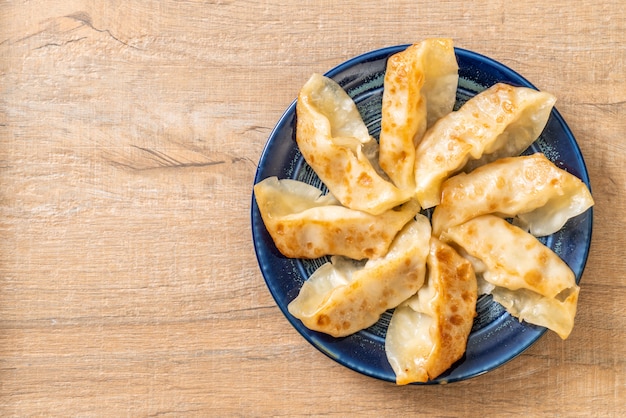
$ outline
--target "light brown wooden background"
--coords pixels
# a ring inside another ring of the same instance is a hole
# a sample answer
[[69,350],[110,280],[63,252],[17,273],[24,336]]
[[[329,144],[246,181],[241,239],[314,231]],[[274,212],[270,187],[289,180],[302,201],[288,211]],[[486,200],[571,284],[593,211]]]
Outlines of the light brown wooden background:
[[[4,1],[0,4],[0,416],[278,416],[359,414],[377,416],[620,416],[626,409],[626,263],[623,255],[626,244],[626,14],[623,1],[414,2],[346,1]],[[258,160],[271,129],[312,72],[323,72],[353,56],[380,47],[417,41],[429,36],[450,36],[461,47],[486,54],[517,70],[537,86],[558,96],[557,107],[574,131],[587,162],[596,203],[592,249],[582,283],[577,326],[566,342],[549,332],[522,356],[485,376],[444,387],[399,387],[359,375],[331,361],[303,340],[282,315],[265,287],[251,243],[250,216],[251,188]]]

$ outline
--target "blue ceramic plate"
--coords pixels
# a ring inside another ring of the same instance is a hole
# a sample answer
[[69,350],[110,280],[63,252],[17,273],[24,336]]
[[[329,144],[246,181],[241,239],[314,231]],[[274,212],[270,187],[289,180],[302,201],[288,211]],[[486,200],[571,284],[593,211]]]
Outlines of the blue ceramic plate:
[[[308,342],[335,361],[362,374],[395,383],[395,375],[387,360],[384,348],[384,340],[391,313],[387,312],[374,326],[347,337],[336,338],[307,329],[300,321],[289,314],[286,307],[297,295],[304,281],[327,259],[307,260],[286,258],[278,252],[262,221],[257,205],[252,198],[252,233],[259,265],[267,285],[277,304],[289,321]],[[541,337],[547,329],[517,321],[489,296],[481,296],[477,303],[478,314],[468,341],[465,356],[439,377],[429,383],[447,383],[463,380],[486,373],[516,357]],[[341,85],[355,101],[371,134],[377,139],[380,129],[382,92],[387,57],[404,49],[409,45],[401,45],[369,52],[350,60],[325,73]],[[270,135],[258,165],[254,184],[270,176],[300,180],[320,187],[320,181],[303,159],[295,142],[295,100],[285,112]],[[455,51],[460,69],[456,108],[477,93],[498,82],[534,88],[526,79],[500,63],[476,53],[457,48]],[[576,141],[563,118],[555,108],[542,135],[526,152],[542,152],[557,165],[579,177],[589,186],[589,180],[584,161]],[[587,259],[592,229],[592,209],[569,221],[562,230],[542,240],[572,268],[579,283]]]

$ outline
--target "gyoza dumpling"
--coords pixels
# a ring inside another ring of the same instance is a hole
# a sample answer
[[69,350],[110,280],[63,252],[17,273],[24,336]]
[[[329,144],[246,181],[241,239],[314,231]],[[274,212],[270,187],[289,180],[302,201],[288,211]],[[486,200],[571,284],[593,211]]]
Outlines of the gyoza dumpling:
[[381,258],[369,260],[364,264],[341,257],[333,257],[330,262],[321,266],[304,283],[297,297],[287,306],[291,314],[302,321],[307,328],[337,337],[346,336],[373,325],[385,311],[396,306],[414,294],[423,284],[431,230],[428,218],[418,214],[416,219],[409,222],[395,238],[387,254]]
[[575,281],[575,275],[565,262],[556,254],[532,235],[494,215],[483,215],[446,230],[441,236],[442,240],[453,243],[462,249],[462,253],[472,262],[476,274],[492,285],[491,290],[494,300],[501,303],[511,315],[530,323],[546,327],[554,331],[563,339],[567,338],[573,327],[579,289]]
[[326,255],[341,255],[355,259],[376,258],[385,254],[395,236],[409,220],[413,218],[420,208],[416,201],[412,200],[397,208],[391,209],[379,215],[373,215],[344,207],[330,194],[322,196],[322,191],[313,186],[294,180],[287,179],[279,180],[275,177],[270,177],[254,185],[254,193],[263,221],[277,248],[285,256],[295,258],[316,258]]
[[430,250],[427,260],[428,276],[424,285],[416,294],[395,309],[386,334],[385,347],[387,357],[396,375],[396,384],[407,384],[413,382],[424,382],[437,377],[463,356],[476,313],[477,283],[472,265],[452,248],[433,237],[430,244]]
[[554,298],[548,298],[537,293],[524,289],[519,289],[514,291],[501,287],[495,287],[491,292],[493,300],[501,304],[512,316],[530,323],[548,328],[557,333],[562,339],[566,339],[569,335],[574,325],[574,320],[576,313],[579,290],[579,286],[572,286],[566,291]]
[[396,186],[402,189],[413,189],[415,185],[414,169],[415,149],[427,128],[444,115],[451,112],[455,103],[458,80],[458,68],[452,39],[428,39],[410,46],[405,50],[395,54],[388,59],[386,69],[381,113],[380,152],[379,160],[381,168],[387,173]]
[[[423,208],[429,208],[440,203],[441,182],[470,164],[483,164],[499,158],[517,155],[537,139],[546,124],[555,101],[551,94],[522,87],[515,87],[505,84],[499,83],[480,93],[469,100],[458,110],[443,117],[426,132],[416,151],[415,172],[417,198]],[[467,163],[471,160],[479,160],[472,163]]]
[[561,229],[567,220],[582,213],[594,204],[593,198],[585,184],[575,176],[559,168],[542,154],[537,153],[532,155],[506,158],[498,160],[478,168],[468,174],[462,173],[448,179],[442,185],[441,202],[434,211],[432,219],[433,232],[436,237],[443,231],[478,216],[491,213],[503,217],[518,217],[534,236],[549,235]]
[[369,159],[364,152],[364,147],[377,148],[377,143],[370,135],[352,99],[334,80],[315,73],[300,90],[297,103],[296,140],[303,157],[331,192],[344,206],[377,215],[409,200],[412,194],[401,190],[381,176],[382,171],[377,166],[377,161]]

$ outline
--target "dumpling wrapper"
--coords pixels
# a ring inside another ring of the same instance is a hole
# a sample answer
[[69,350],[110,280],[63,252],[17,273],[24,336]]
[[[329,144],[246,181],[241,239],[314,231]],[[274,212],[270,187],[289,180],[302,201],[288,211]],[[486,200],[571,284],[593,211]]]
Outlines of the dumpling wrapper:
[[517,216],[523,225],[535,236],[549,235],[561,229],[567,220],[584,212],[594,204],[590,191],[582,181],[572,174],[559,168],[542,154],[536,152],[534,155],[504,158],[478,168],[468,174],[461,173],[446,180],[442,185],[441,202],[435,209],[432,218],[433,232],[436,237],[446,229],[463,223],[475,217],[485,214],[494,214],[504,218]]
[[557,333],[562,339],[566,339],[572,331],[574,324],[574,320],[576,313],[579,290],[578,285],[567,289],[567,291],[555,298],[548,298],[528,290],[522,289],[515,291],[500,287],[493,288],[492,294],[493,300],[499,303],[513,316],[517,318],[521,321],[524,321],[548,328]]
[[463,169],[467,170],[500,158],[517,155],[535,141],[544,129],[556,100],[553,95],[527,88],[498,83],[473,97],[457,110],[443,117],[426,132],[416,151],[415,172],[417,198],[423,208],[430,208],[440,203],[441,185],[450,176]]
[[322,191],[311,185],[299,181],[287,179],[280,180],[275,177],[270,177],[254,185],[254,194],[264,223],[278,250],[287,257],[296,258],[317,258],[326,255],[343,255],[357,260],[380,257],[386,254],[395,236],[419,211],[419,205],[413,200],[379,215],[374,215],[344,207],[330,194],[322,195]]
[[379,164],[395,185],[402,189],[413,189],[415,185],[414,167],[416,147],[428,127],[441,117],[451,112],[455,104],[458,81],[458,68],[452,39],[427,39],[391,56],[387,61],[382,102]]
[[429,221],[425,216],[418,214],[415,220],[410,221],[395,238],[388,252],[384,257],[368,260],[365,264],[341,257],[332,257],[331,261],[318,268],[303,284],[298,295],[288,306],[288,311],[295,317],[301,320],[307,328],[337,337],[347,336],[375,324],[386,310],[393,308],[417,292],[424,282],[426,257],[428,253],[431,230]]
[[377,154],[378,145],[375,139],[370,136],[354,102],[346,92],[333,79],[314,73],[300,91],[296,107],[297,116],[296,125],[296,141],[305,160],[337,199],[346,207],[363,211],[376,215],[380,214],[407,201],[412,197],[412,193],[400,190],[384,177],[376,159],[367,156]]
[[441,234],[441,239],[461,248],[461,252],[473,264],[476,274],[492,285],[491,293],[496,301],[502,304],[511,315],[530,323],[546,327],[556,332],[562,339],[566,339],[573,328],[579,290],[573,272],[561,258],[532,235],[494,215],[483,215],[451,228]]
[[458,254],[453,248],[433,237],[430,244],[430,250],[427,260],[428,276],[424,285],[416,294],[395,309],[386,334],[385,347],[387,357],[396,375],[396,384],[406,384],[414,382],[424,382],[437,377],[463,356],[476,313],[477,283],[471,263]]

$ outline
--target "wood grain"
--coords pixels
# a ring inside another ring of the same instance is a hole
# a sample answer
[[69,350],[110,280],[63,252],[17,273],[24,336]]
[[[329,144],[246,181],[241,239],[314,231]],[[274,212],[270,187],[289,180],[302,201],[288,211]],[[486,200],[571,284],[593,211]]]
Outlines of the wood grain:
[[[626,186],[626,13],[621,1],[579,2],[555,1],[430,2],[128,1],[17,1],[0,3],[0,400],[1,416],[344,416],[350,414],[377,416],[621,416],[626,409],[626,310],[625,306]],[[574,132],[585,157],[596,202],[592,248],[583,280],[576,326],[567,342],[549,333],[517,359],[484,376],[443,387],[399,387],[359,375],[331,361],[304,341],[283,317],[266,288],[254,255],[249,220],[251,191],[256,165],[271,129],[311,73],[325,71],[355,55],[384,46],[414,42],[428,36],[451,36],[458,46],[488,55],[515,69],[540,88],[557,95],[557,107]]]

